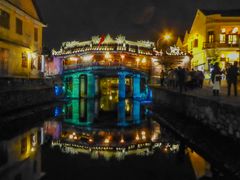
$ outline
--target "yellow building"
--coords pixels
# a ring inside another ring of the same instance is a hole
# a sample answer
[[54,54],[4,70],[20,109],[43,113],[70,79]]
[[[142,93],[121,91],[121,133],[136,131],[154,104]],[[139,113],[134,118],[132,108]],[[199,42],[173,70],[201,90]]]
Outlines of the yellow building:
[[212,65],[216,62],[219,62],[222,69],[225,69],[227,63],[232,63],[235,61],[239,62],[240,52],[240,39],[239,41],[240,33],[240,10],[198,10],[192,25],[190,32],[186,32],[184,40],[184,46],[193,56],[191,63],[192,68],[208,71],[210,70]]
[[45,26],[43,23],[34,0],[0,0],[0,76],[7,76],[34,77],[39,77],[39,73],[41,69],[41,63],[42,43],[42,30]]

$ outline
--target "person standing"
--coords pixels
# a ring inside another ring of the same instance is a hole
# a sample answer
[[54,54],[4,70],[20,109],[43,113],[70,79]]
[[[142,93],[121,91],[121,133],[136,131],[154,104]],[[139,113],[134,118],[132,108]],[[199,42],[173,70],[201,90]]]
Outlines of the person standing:
[[219,63],[215,63],[215,64],[211,73],[211,78],[213,85],[213,96],[219,96],[221,81],[221,74],[222,74],[221,70],[219,66]]
[[227,76],[228,92],[228,96],[230,96],[231,92],[231,87],[233,83],[234,89],[234,95],[237,96],[237,82],[238,70],[237,63],[235,60],[234,65],[231,65],[230,68],[227,69]]
[[183,90],[183,87],[186,91],[185,86],[185,82],[186,74],[185,69],[181,68],[183,67],[178,67],[177,71],[177,75],[179,90],[181,94]]

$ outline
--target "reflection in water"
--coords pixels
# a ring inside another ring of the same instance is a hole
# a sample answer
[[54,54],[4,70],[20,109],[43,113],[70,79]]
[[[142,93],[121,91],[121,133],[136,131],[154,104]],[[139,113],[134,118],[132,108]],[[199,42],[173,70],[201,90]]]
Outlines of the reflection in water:
[[[111,158],[124,159],[125,156],[132,155],[150,155],[157,149],[161,149],[165,152],[177,152],[179,148],[178,142],[176,141],[172,143],[163,139],[165,138],[161,136],[160,125],[156,122],[149,119],[146,109],[146,107],[143,107],[139,101],[133,101],[129,99],[118,101],[118,98],[106,96],[97,101],[83,99],[79,100],[74,100],[64,105],[64,118],[63,122],[56,122],[52,123],[53,128],[48,128],[56,130],[56,132],[46,131],[49,135],[54,135],[54,138],[52,142],[52,146],[57,146],[65,153],[76,154],[80,153],[84,154],[88,154],[93,158],[103,157],[107,159]],[[55,138],[57,134],[59,138]],[[55,128],[57,127],[63,127],[61,128]]]
[[[172,168],[171,172],[183,175],[184,178],[186,174],[181,171],[188,169],[188,175],[194,175],[198,178],[208,175],[211,175],[210,170],[210,165],[200,156],[188,148],[171,133],[161,126],[149,116],[147,105],[143,105],[138,101],[134,101],[127,99],[119,101],[118,98],[106,96],[96,100],[89,100],[83,99],[70,101],[61,106],[57,106],[53,112],[54,119],[44,122],[42,127],[33,128],[17,135],[10,134],[11,137],[0,140],[0,179],[7,180],[31,180],[40,179],[43,175],[41,167],[41,150],[40,146],[46,140],[52,142],[42,148],[46,148],[43,154],[43,160],[45,157],[47,164],[52,162],[52,167],[62,168],[63,164],[58,164],[58,161],[49,162],[53,156],[57,159],[60,157],[65,162],[69,154],[73,154],[81,159],[83,155],[87,155],[86,163],[91,166],[102,159],[108,160],[114,159],[127,161],[131,157],[141,156],[143,166],[147,157],[151,160],[148,169],[154,169],[156,164],[151,162],[159,163],[159,167],[166,168]],[[47,177],[54,169],[46,168],[47,165],[43,163],[43,167]],[[181,164],[181,168],[177,165],[176,160],[180,160]],[[138,160],[132,164],[137,167]],[[53,177],[60,172],[54,172]],[[70,169],[75,168],[75,164],[74,167],[66,167]],[[52,179],[50,176],[45,179]],[[125,167],[120,167],[123,171]],[[106,166],[108,162],[104,161]],[[48,147],[56,147],[53,149]],[[72,160],[68,163],[72,164]],[[60,154],[65,156],[58,156]],[[149,156],[143,158],[142,156]]]
[[42,128],[32,128],[19,135],[9,137],[4,140],[0,140],[0,179],[7,180],[35,180],[40,179],[43,175],[41,168],[41,155],[40,146],[43,141],[43,133]]

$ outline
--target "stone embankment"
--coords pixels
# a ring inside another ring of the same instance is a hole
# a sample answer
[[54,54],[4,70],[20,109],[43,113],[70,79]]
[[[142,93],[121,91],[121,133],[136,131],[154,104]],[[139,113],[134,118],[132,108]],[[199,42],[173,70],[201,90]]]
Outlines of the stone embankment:
[[17,111],[26,108],[42,104],[55,101],[56,99],[55,95],[54,94],[54,84],[57,82],[53,79],[36,79],[16,78],[0,78],[0,114],[2,114],[7,113],[13,111]]
[[154,103],[163,105],[169,108],[176,113],[180,113],[201,123],[222,134],[222,135],[229,136],[233,137],[240,140],[240,101],[239,97],[225,97],[227,96],[213,97],[207,90],[203,89],[190,92],[182,93],[182,94],[174,90],[164,88],[156,87],[152,87],[153,95],[153,99]]

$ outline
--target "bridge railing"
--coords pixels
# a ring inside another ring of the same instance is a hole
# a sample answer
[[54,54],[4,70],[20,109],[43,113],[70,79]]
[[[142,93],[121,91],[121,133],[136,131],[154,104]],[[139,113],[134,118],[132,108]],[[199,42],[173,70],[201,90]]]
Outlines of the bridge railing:
[[142,72],[147,73],[149,72],[149,68],[150,67],[146,68],[139,66],[132,65],[128,65],[121,63],[116,62],[104,63],[92,62],[94,63],[82,64],[65,65],[64,66],[64,71],[68,71],[72,70],[83,69],[92,68],[93,70],[95,66],[98,70],[100,66],[101,67],[108,69],[111,67],[112,68],[128,68],[133,70]]

